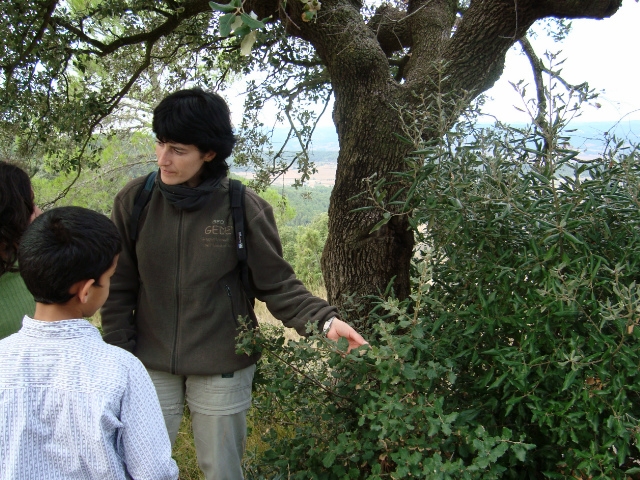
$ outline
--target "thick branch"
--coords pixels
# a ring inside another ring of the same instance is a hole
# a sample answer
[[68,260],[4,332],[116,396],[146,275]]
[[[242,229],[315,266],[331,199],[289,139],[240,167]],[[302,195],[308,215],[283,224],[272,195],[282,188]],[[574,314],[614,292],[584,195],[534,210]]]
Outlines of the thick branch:
[[170,17],[167,21],[156,28],[147,32],[121,38],[109,43],[104,43],[90,37],[81,30],[63,19],[57,18],[52,19],[53,24],[66,29],[88,44],[93,46],[99,50],[102,57],[110,54],[125,46],[134,45],[146,42],[154,42],[160,38],[173,32],[180,23],[177,17]]
[[525,19],[519,6],[526,0],[499,0],[490,2],[472,1],[444,53],[444,60],[447,64],[446,71],[450,79],[450,88],[457,91],[472,91],[476,95],[491,87],[502,73],[502,67],[507,50],[521,37],[525,34],[536,18],[531,14]]
[[447,63],[447,73],[450,79],[450,89],[472,91],[474,96],[491,87],[499,77],[502,71],[502,63],[509,47],[525,35],[527,31],[536,20],[551,16],[574,18],[582,17],[595,18],[605,18],[616,12],[622,0],[547,0],[542,2],[535,0],[505,0],[483,1],[475,0],[471,3],[444,54],[444,58]]
[[405,77],[409,83],[419,81],[425,78],[431,70],[434,62],[439,60],[444,49],[449,41],[452,29],[455,21],[456,7],[457,2],[449,0],[412,0],[409,4],[409,11],[408,22],[410,26],[412,38],[411,56],[405,69]]
[[623,0],[545,0],[538,2],[533,2],[529,1],[525,3],[535,3],[539,10],[541,16],[552,16],[562,18],[584,18],[601,19],[611,17],[621,6]]
[[386,4],[378,8],[376,12],[369,22],[368,27],[374,32],[379,43],[385,54],[389,56],[395,52],[402,50],[405,47],[409,47],[411,43],[411,37],[408,23],[406,20],[407,16],[407,12]]

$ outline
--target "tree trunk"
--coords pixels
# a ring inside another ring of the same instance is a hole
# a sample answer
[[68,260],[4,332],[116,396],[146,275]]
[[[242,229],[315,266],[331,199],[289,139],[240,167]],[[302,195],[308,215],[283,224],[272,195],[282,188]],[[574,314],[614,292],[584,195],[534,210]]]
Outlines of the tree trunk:
[[407,147],[393,135],[401,131],[399,116],[394,110],[393,100],[390,94],[385,92],[376,94],[361,85],[354,79],[336,96],[335,113],[340,146],[336,178],[329,209],[329,235],[322,258],[322,264],[329,302],[339,306],[343,306],[347,296],[354,294],[358,296],[382,293],[393,278],[393,292],[402,299],[409,294],[409,270],[414,241],[406,216],[394,217],[377,231],[370,233],[371,229],[383,216],[383,211],[377,208],[358,212],[352,210],[365,206],[371,206],[372,202],[368,195],[360,195],[367,190],[366,179],[371,177],[374,182],[381,178],[391,179],[390,172],[403,170]]

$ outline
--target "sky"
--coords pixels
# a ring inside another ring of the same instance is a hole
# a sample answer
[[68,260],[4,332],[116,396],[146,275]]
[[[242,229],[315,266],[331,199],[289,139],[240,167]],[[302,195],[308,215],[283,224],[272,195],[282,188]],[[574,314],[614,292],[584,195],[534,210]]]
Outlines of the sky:
[[[583,19],[573,20],[571,32],[563,42],[557,43],[543,34],[530,40],[540,57],[546,51],[553,53],[561,51],[557,58],[565,60],[562,66],[562,74],[569,83],[578,84],[585,81],[600,94],[597,101],[602,107],[586,106],[579,121],[617,121],[623,117],[629,120],[640,120],[640,3],[634,0],[624,0],[621,8],[610,18],[601,20]],[[522,107],[522,101],[508,81],[517,82],[522,79],[531,86],[527,91],[534,95],[534,86],[530,65],[518,45],[511,48],[507,56],[505,70],[501,78],[492,89],[485,93],[493,99],[484,107],[486,111],[507,122],[527,121],[526,117],[515,109],[514,105]]]
[[[563,60],[562,73],[566,81],[573,84],[579,84],[585,81],[600,94],[597,102],[601,108],[586,105],[578,121],[592,122],[597,121],[640,120],[640,3],[636,0],[623,0],[622,7],[612,17],[603,20],[579,19],[572,21],[572,28],[566,39],[559,43],[555,42],[543,32],[529,39],[540,57],[546,52],[559,53],[557,60]],[[508,51],[503,75],[493,88],[486,92],[488,100],[483,110],[505,122],[526,122],[530,119],[514,107],[522,107],[522,100],[509,83],[521,80],[530,85],[526,92],[533,96],[535,92],[531,68],[520,48],[517,44]],[[235,125],[239,125],[242,112],[242,87],[237,85],[223,93],[230,103]],[[333,126],[330,106],[319,122],[319,126]]]

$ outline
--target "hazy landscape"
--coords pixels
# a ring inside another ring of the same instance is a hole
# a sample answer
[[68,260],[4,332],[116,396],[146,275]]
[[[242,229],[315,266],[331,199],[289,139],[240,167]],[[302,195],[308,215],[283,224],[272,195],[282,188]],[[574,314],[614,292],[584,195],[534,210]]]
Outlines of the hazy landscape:
[[[629,143],[636,144],[640,142],[640,120],[623,120],[616,122],[574,122],[565,131],[565,135],[569,137],[572,147],[581,152],[580,157],[584,159],[597,158],[601,153],[607,140],[619,139]],[[308,187],[321,186],[334,186],[339,148],[338,137],[334,127],[330,126],[316,128],[310,154],[317,170],[308,183]],[[298,175],[295,167],[277,182],[290,186]],[[286,129],[275,129],[274,138],[274,146],[278,145],[286,135]],[[252,175],[251,171],[236,169],[232,166],[231,170],[235,174],[247,177]],[[492,125],[486,124],[486,128]]]

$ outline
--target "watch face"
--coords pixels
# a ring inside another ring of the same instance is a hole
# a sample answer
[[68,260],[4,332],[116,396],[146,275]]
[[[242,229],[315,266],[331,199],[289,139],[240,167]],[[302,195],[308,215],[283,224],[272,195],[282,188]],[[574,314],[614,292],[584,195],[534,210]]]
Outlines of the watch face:
[[327,333],[330,328],[332,323],[335,318],[336,317],[334,317],[325,322],[325,323],[323,327],[323,333]]

